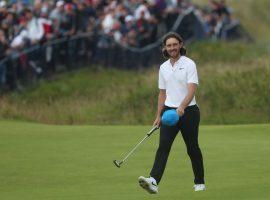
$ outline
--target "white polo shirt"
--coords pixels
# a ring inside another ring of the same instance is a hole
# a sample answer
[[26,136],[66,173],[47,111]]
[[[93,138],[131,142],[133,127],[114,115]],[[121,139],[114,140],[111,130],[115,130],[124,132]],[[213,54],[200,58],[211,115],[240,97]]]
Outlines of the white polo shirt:
[[[174,66],[171,65],[170,60],[165,61],[160,67],[159,74],[159,89],[165,89],[166,91],[166,96],[165,105],[171,107],[179,107],[179,106],[187,94],[188,92],[188,83],[193,83],[198,84],[198,77],[197,72],[196,65],[193,60],[185,56],[180,56],[180,58],[175,62]],[[194,105],[196,104],[195,95],[192,100],[188,106]]]

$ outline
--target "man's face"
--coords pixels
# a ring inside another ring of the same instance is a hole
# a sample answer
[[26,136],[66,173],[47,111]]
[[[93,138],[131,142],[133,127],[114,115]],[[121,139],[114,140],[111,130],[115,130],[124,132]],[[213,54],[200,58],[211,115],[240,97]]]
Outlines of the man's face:
[[182,43],[180,44],[178,40],[175,38],[170,38],[168,39],[167,39],[165,47],[171,59],[172,58],[177,58],[180,54],[180,49],[182,45]]
[[32,14],[31,12],[27,12],[25,16],[27,20],[31,20],[33,15]]

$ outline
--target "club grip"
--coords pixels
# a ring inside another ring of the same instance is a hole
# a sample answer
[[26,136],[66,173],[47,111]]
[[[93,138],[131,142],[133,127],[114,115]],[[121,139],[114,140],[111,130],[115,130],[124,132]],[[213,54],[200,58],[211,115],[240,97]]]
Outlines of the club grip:
[[148,138],[155,130],[159,129],[159,125],[158,127],[157,125],[153,127],[149,132],[150,133],[147,133]]

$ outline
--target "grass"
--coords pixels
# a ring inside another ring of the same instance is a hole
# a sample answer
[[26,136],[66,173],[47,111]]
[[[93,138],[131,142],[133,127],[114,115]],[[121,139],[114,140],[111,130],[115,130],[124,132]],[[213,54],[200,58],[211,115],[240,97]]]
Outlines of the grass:
[[[72,73],[66,73],[56,76],[54,80],[50,81],[43,81],[33,88],[29,88],[22,93],[13,93],[0,98],[0,119],[10,119],[39,122],[49,124],[135,124],[135,125],[152,123],[156,110],[158,89],[157,86],[157,78],[158,72],[157,68],[150,68],[142,72],[136,71],[126,71],[115,69],[104,69],[94,70],[90,68],[86,68]],[[268,109],[270,104],[270,91],[268,78],[270,75],[270,58],[263,54],[253,61],[249,54],[248,49],[244,50],[247,55],[239,61],[233,61],[229,62],[228,56],[221,58],[219,62],[216,55],[216,61],[208,61],[203,58],[203,52],[196,50],[196,46],[203,46],[203,44],[195,44],[191,48],[190,56],[196,60],[198,60],[197,65],[200,82],[196,98],[201,110],[203,124],[231,124],[266,123],[270,121],[270,109]],[[206,51],[213,52],[221,45],[212,44],[211,48]],[[226,45],[221,48],[227,48]],[[195,59],[200,56],[201,59]]]
[[81,200],[88,199],[113,200],[130,199],[194,199],[249,200],[268,199],[270,194],[268,187],[270,179],[268,175],[270,164],[270,158],[268,154],[270,150],[270,125],[212,126],[201,126],[200,133],[200,143],[204,156],[207,191],[200,193],[192,192],[193,177],[189,160],[181,137],[176,138],[170,156],[165,174],[161,183],[159,196],[152,196],[147,194],[138,187],[137,180],[138,175],[147,175],[152,165],[159,134],[155,134],[138,149],[119,170],[113,165],[112,160],[122,158],[145,134],[149,130],[150,126],[66,126],[44,125],[29,123],[1,121],[0,144],[1,159],[0,164],[0,189],[1,199],[10,200],[27,200],[31,199],[48,200],[67,200],[72,199]]

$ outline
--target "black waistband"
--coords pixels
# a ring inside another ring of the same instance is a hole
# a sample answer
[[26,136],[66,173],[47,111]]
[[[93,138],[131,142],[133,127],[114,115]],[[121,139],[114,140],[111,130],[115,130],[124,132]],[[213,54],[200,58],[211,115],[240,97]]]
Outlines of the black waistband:
[[[184,109],[187,110],[197,108],[199,107],[195,104],[195,105],[188,106]],[[177,107],[170,107],[165,105],[164,110],[164,111],[167,110],[173,109],[177,109]]]

